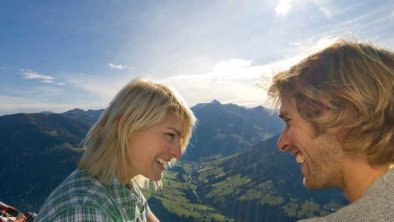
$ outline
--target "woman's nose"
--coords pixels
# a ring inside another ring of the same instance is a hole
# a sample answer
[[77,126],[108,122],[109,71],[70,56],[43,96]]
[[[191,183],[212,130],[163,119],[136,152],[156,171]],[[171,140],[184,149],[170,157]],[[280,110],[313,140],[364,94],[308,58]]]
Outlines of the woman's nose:
[[171,154],[173,158],[179,159],[182,155],[182,152],[180,143],[176,143],[170,150],[170,154]]

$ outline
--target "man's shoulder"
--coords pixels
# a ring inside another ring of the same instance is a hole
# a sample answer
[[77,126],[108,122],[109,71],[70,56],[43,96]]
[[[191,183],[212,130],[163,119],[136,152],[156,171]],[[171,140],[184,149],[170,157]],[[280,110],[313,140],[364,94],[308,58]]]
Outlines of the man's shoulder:
[[394,217],[394,205],[392,201],[394,198],[394,170],[391,170],[391,172],[388,172],[380,178],[373,184],[371,186],[362,198],[351,204],[340,209],[336,212],[324,217],[301,220],[303,222],[320,222],[343,221],[351,221],[368,222],[372,221],[377,222],[384,222],[392,220]]

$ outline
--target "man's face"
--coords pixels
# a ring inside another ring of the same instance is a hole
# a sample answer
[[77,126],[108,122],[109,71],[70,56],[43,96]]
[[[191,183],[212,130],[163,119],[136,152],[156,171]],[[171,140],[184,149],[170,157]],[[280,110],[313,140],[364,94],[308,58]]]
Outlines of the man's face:
[[312,125],[307,121],[301,117],[296,107],[294,100],[284,97],[280,97],[281,106],[279,111],[279,115],[285,123],[285,127],[282,132],[277,144],[280,151],[291,153],[296,159],[297,163],[301,165],[301,170],[304,176],[304,187],[311,189],[330,187],[342,187],[343,183],[343,175],[342,171],[344,159],[344,155],[341,147],[335,135],[325,132],[318,136],[315,136]]

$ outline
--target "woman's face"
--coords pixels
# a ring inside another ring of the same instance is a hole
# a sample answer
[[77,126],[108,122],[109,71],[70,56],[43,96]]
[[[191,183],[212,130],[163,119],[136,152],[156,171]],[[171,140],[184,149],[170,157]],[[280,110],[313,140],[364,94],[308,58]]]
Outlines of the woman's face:
[[162,179],[164,169],[166,168],[171,160],[180,158],[182,154],[180,143],[184,132],[183,125],[183,118],[175,115],[170,115],[163,121],[133,136],[129,137],[129,144],[127,148],[128,179],[131,179],[138,175],[142,175],[147,178],[154,181],[158,181]]

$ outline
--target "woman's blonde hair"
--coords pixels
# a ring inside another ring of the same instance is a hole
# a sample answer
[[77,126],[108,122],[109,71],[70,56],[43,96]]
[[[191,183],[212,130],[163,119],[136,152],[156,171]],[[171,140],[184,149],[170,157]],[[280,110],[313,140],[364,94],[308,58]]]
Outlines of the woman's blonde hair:
[[[102,114],[98,121],[92,126],[84,140],[84,145],[85,151],[78,165],[78,169],[86,170],[89,175],[98,178],[103,184],[108,183],[115,175],[119,178],[124,177],[127,170],[126,152],[128,145],[128,141],[129,137],[134,135],[165,120],[168,115],[177,115],[184,120],[184,129],[181,142],[182,153],[184,153],[189,142],[196,119],[192,112],[183,101],[176,91],[164,85],[156,83],[150,80],[142,78],[139,78],[134,80],[121,89]],[[141,186],[147,185],[148,179],[142,176],[137,176],[131,180]],[[161,180],[155,184],[160,186]]]
[[305,119],[311,123],[315,130],[316,136],[330,129],[339,128],[338,138],[345,152],[361,154],[366,156],[370,164],[381,164],[394,161],[394,55],[392,51],[378,48],[368,44],[342,40],[308,57],[288,70],[277,74],[274,78],[268,94],[279,104],[281,96],[294,99],[299,113]]

